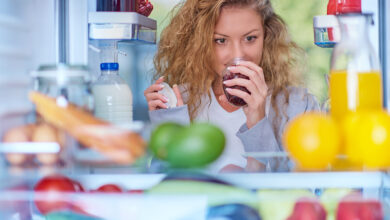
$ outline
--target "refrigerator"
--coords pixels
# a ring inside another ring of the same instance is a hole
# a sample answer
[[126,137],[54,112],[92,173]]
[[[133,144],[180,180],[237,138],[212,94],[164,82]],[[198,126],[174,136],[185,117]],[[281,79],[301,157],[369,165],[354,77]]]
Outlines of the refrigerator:
[[[40,153],[29,149],[28,166],[14,166],[7,160],[6,155],[18,151],[10,150],[10,146],[0,142],[0,219],[195,219],[261,219],[270,220],[299,219],[299,213],[313,212],[317,219],[324,219],[323,212],[327,213],[327,219],[336,219],[338,209],[347,214],[357,209],[367,209],[380,219],[390,219],[389,203],[390,176],[387,171],[343,171],[274,173],[270,172],[214,174],[203,170],[193,170],[186,172],[170,173],[150,166],[151,158],[147,157],[133,165],[92,166],[75,163],[58,166],[48,166],[34,158]],[[99,74],[98,63],[91,34],[92,24],[99,24],[99,19],[108,19],[111,24],[123,19],[114,15],[107,18],[96,12],[96,0],[2,0],[0,7],[0,108],[0,138],[11,128],[29,123],[34,123],[37,119],[34,105],[29,101],[28,94],[34,88],[36,81],[34,74],[42,65],[63,62],[72,65],[86,66],[93,82]],[[132,90],[134,101],[134,119],[143,123],[143,137],[147,137],[150,130],[148,123],[147,105],[142,92],[152,83],[153,67],[153,57],[157,49],[159,32],[166,24],[166,13],[180,1],[154,0],[155,8],[149,19],[143,18],[131,24],[139,28],[146,27],[151,33],[127,36],[127,40],[118,43],[118,49],[123,52],[117,57],[121,67],[120,74],[126,81]],[[384,106],[389,110],[390,96],[390,14],[390,3],[386,0],[362,0],[362,12],[374,12],[374,24],[370,31],[370,38],[381,62],[384,88]],[[53,185],[71,187],[70,191],[63,190],[54,196],[48,192],[38,192],[37,187],[48,187],[42,181],[54,174],[61,180]],[[107,184],[119,188],[121,192],[106,190],[103,186]],[[75,151],[70,150],[61,153],[61,157],[66,158]],[[66,145],[74,145],[74,140],[67,140]],[[350,199],[340,200],[351,193]],[[326,0],[318,3],[326,5]],[[30,146],[26,143],[21,148]],[[138,19],[138,15],[130,14]]]

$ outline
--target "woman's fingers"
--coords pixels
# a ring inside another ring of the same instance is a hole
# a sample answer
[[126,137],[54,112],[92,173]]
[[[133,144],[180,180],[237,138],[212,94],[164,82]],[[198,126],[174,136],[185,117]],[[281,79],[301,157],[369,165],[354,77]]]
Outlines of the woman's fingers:
[[[164,81],[164,77],[160,77],[154,84],[150,86],[144,91],[144,95],[146,99],[148,104],[149,110],[154,110],[162,108],[168,108],[168,107],[165,103],[169,102],[168,98],[158,92],[164,88],[164,85],[160,84]],[[181,94],[177,85],[173,85],[173,90],[177,99],[177,106],[182,106],[183,104],[183,100]]]
[[164,109],[169,108],[160,100],[153,100],[149,102],[148,101],[148,106],[149,110],[152,110],[150,111],[162,108]]
[[163,82],[164,80],[164,76],[161,76],[160,78],[156,80],[155,84],[159,84]]
[[167,96],[166,98],[164,95],[163,95],[159,93],[155,92],[151,93],[145,94],[145,96],[148,101],[157,100],[157,99],[160,100],[164,103],[168,102]]
[[[265,87],[268,92],[268,88],[266,84],[265,79],[264,72],[262,68],[254,63],[249,61],[243,61],[239,64],[245,66],[252,70],[256,73],[256,76],[258,76],[260,80],[255,82],[256,83],[256,85],[260,88],[263,87],[263,88]],[[258,83],[257,84],[256,82],[260,82]]]
[[175,85],[177,84],[173,85],[173,90],[177,99],[177,107],[182,106],[183,104],[183,100],[179,89],[177,85]]
[[226,88],[226,91],[230,94],[234,96],[236,96],[244,100],[248,105],[254,101],[252,101],[252,97],[249,93],[239,90],[240,89],[236,89]]
[[257,89],[260,90],[265,89],[263,88],[265,84],[265,83],[262,76],[262,72],[260,73],[258,73],[250,69],[245,66],[235,66],[233,67],[229,67],[229,70],[234,73],[240,73],[246,76],[255,84]]
[[164,87],[163,85],[155,83],[156,84],[154,84],[150,86],[144,91],[144,95],[146,96],[146,94],[157,92],[163,89]]
[[262,77],[263,81],[264,79],[263,69],[259,66],[252,62],[248,61],[241,61],[240,60],[239,65],[245,66],[257,73],[261,79]]
[[158,92],[162,90],[165,87],[161,84],[164,80],[164,77],[160,77],[154,84],[150,86],[144,91],[144,95],[147,101],[149,110],[155,110],[161,108],[167,108],[167,106],[163,103],[166,103],[168,100],[165,96],[159,93]]
[[227,80],[223,82],[226,86],[230,87],[235,86],[237,86],[235,85],[245,87],[250,93],[255,95],[259,93],[257,88],[255,84],[250,80],[245,79],[241,78],[234,78],[236,79],[228,80]]
[[234,73],[239,73],[248,77],[250,79],[241,78],[237,78],[223,82],[229,87],[236,85],[245,87],[251,94],[247,92],[234,88],[228,88],[227,91],[230,95],[236,96],[244,100],[248,105],[243,107],[244,112],[247,118],[247,123],[248,129],[252,127],[265,116],[265,102],[268,92],[268,88],[265,82],[264,77],[263,70],[258,66],[254,63],[249,61],[240,61],[240,63],[236,66],[229,67],[229,70]]

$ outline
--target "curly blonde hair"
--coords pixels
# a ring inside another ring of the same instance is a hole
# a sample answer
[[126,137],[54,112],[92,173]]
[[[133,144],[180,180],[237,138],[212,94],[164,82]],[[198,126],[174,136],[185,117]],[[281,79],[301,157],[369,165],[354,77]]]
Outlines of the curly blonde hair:
[[215,26],[223,7],[250,7],[256,10],[261,16],[265,34],[262,60],[258,65],[263,69],[266,83],[269,88],[272,95],[271,103],[278,117],[278,107],[276,103],[276,98],[278,94],[283,93],[285,98],[285,103],[288,103],[289,97],[288,87],[297,84],[300,80],[297,74],[298,60],[296,55],[301,53],[301,49],[291,40],[284,22],[279,16],[275,14],[271,4],[269,0],[188,0],[177,5],[172,12],[172,18],[170,24],[163,30],[158,47],[158,51],[154,60],[156,71],[155,79],[163,75],[169,84],[187,85],[186,88],[188,95],[187,103],[191,120],[195,118],[198,110],[202,103],[200,103],[201,97],[207,93],[210,99],[210,88],[215,80],[220,80],[220,76],[213,70],[212,63],[214,55],[214,43],[213,38]]

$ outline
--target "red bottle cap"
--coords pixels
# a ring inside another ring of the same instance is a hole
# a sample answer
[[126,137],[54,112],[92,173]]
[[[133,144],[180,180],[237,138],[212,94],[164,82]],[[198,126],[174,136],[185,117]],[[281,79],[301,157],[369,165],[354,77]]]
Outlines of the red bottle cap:
[[327,7],[327,14],[330,15],[342,14],[349,13],[361,13],[361,0],[329,0]]

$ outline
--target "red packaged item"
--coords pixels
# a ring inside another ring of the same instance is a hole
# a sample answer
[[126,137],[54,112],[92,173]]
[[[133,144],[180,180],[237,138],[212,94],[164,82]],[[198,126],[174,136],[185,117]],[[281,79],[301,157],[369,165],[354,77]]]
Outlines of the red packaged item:
[[147,17],[150,15],[153,9],[153,5],[152,4],[149,0],[139,0],[139,7],[137,12],[140,14],[141,14]]
[[327,7],[327,14],[330,15],[342,14],[349,13],[361,13],[361,0],[329,0]]
[[353,219],[364,220],[383,220],[384,218],[382,206],[379,200],[371,199],[367,199],[363,198],[361,194],[357,193],[351,193],[343,198],[339,203],[337,208],[336,219],[339,220],[349,220]]
[[132,12],[136,12],[138,8],[138,1],[140,0],[97,0],[97,11],[113,11]]

